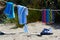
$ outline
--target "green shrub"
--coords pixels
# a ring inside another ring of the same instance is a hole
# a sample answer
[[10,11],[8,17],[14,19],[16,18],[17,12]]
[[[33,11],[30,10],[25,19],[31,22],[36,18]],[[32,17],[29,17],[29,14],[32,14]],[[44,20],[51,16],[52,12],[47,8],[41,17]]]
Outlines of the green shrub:
[[[27,23],[29,23],[39,21],[41,20],[41,12],[37,11],[35,11],[29,10],[29,12],[27,18]],[[16,16],[15,20],[16,21],[12,20],[16,23],[17,27],[22,27],[24,25],[20,25],[18,19],[18,14],[16,12]]]

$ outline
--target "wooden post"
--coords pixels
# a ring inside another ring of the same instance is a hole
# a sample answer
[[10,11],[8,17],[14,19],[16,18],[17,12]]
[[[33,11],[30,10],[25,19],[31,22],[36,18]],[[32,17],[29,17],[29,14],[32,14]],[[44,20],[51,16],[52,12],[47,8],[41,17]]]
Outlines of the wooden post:
[[4,9],[5,7],[5,2],[4,1],[0,1],[0,10]]

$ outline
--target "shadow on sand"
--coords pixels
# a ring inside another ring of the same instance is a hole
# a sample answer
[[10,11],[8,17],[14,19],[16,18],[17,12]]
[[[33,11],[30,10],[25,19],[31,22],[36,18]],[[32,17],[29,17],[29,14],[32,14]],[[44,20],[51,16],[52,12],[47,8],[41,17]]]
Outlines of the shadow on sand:
[[49,26],[53,27],[55,29],[60,29],[60,23],[55,23]]

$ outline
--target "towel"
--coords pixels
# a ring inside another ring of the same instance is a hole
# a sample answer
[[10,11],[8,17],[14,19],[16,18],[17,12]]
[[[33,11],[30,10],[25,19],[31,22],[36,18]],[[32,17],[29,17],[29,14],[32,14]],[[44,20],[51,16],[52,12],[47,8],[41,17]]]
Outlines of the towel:
[[46,9],[46,23],[49,23],[50,21],[50,9]]
[[52,23],[52,12],[50,8],[50,23]]
[[42,12],[42,22],[45,23],[46,23],[46,10],[45,8]]
[[27,22],[27,18],[28,12],[28,8],[24,6],[18,5],[17,4],[18,14],[19,24],[26,24]]
[[6,8],[4,9],[4,13],[7,17],[8,18],[15,18],[14,9],[14,4],[11,2],[7,2],[6,4]]
[[51,11],[51,8],[50,10],[50,23],[54,23],[55,19],[54,21],[55,18],[54,15],[54,11]]
[[52,12],[52,23],[56,22],[55,21],[54,18],[55,20],[55,14],[53,10]]
[[27,33],[28,33],[28,27],[26,23],[24,26],[24,32]]
[[19,24],[22,24],[20,25],[24,24],[24,32],[27,33],[28,31],[27,21],[28,9],[27,7],[19,5],[17,5],[18,13]]

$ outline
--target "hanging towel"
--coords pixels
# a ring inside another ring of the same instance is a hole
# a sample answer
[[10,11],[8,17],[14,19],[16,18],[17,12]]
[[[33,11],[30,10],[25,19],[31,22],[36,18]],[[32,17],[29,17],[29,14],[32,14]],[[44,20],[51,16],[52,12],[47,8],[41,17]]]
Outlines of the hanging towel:
[[52,12],[50,8],[50,23],[52,23]]
[[46,23],[46,10],[45,8],[42,12],[42,22],[45,23]]
[[28,33],[28,27],[26,23],[24,26],[24,32],[27,33]]
[[6,5],[6,9],[5,7],[4,14],[9,18],[15,18],[14,9],[14,4],[11,2],[7,2]]
[[26,24],[27,22],[27,18],[28,12],[28,8],[20,5],[17,5],[18,10],[18,14],[19,24]]
[[46,9],[46,23],[49,23],[50,21],[50,9]]
[[55,20],[55,15],[53,10],[52,12],[52,23],[56,22],[55,21],[54,18]]
[[54,21],[55,18],[54,15],[54,11],[51,11],[51,8],[50,10],[50,23],[54,23],[55,19]]

